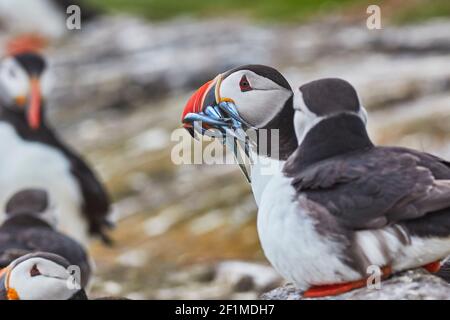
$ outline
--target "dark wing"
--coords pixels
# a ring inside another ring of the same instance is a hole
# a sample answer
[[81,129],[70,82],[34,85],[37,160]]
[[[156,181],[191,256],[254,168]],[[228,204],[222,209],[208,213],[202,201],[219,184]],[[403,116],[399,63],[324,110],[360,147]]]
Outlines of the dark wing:
[[87,254],[83,247],[77,242],[69,237],[51,229],[50,227],[32,227],[20,228],[9,227],[0,229],[0,261],[4,267],[17,258],[28,253],[40,251],[57,254],[65,258],[72,264],[80,267],[82,278],[82,285],[86,284],[91,274],[91,270]]
[[82,210],[89,222],[90,232],[91,234],[100,236],[103,241],[107,243],[111,242],[104,229],[111,227],[111,223],[107,219],[108,214],[110,213],[110,198],[105,189],[95,175],[81,158],[77,157],[71,157],[72,168],[72,172],[78,179],[83,197],[83,206]]
[[450,180],[450,162],[433,155],[427,153],[409,149],[396,147],[397,148],[390,148],[392,151],[400,153],[408,153],[416,156],[419,160],[418,165],[425,167],[431,171],[435,179],[442,180]]
[[[294,158],[287,161],[285,168],[285,173],[293,178],[292,184],[298,192],[303,194],[309,199],[323,206],[345,227],[353,230],[379,228],[392,223],[405,221],[420,218],[430,212],[450,207],[450,180],[436,180],[431,170],[424,166],[427,162],[415,154],[404,149],[375,147],[368,150],[351,153],[320,162],[303,170],[294,170]],[[437,160],[433,160],[432,167],[437,166]]]
[[101,239],[106,243],[111,243],[111,241],[106,234],[105,229],[111,227],[111,223],[107,219],[107,217],[110,212],[110,198],[106,190],[100,181],[86,163],[83,158],[60,141],[54,133],[48,128],[46,128],[46,142],[56,147],[65,154],[70,161],[72,174],[77,178],[83,197],[83,204],[82,211],[85,215],[89,223],[89,230],[92,235],[100,236]]

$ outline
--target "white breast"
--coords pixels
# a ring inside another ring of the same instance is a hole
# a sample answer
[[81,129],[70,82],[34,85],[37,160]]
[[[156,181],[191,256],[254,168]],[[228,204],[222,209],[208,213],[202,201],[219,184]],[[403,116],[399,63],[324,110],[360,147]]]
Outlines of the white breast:
[[290,180],[280,173],[271,178],[262,195],[258,215],[258,231],[261,243],[266,256],[278,272],[289,281],[293,282],[299,289],[306,289],[312,284],[328,284],[345,281],[352,281],[362,277],[341,261],[343,250],[342,245],[318,234],[314,226],[314,221],[306,210],[304,210],[294,201],[295,193]]
[[273,159],[266,157],[260,156],[254,151],[252,149],[250,155],[252,160],[251,173],[251,185],[256,204],[259,206],[264,192],[266,187],[269,183],[272,178],[280,174],[285,162],[286,161],[282,161]]
[[[335,241],[323,234],[319,234],[315,225],[317,221],[312,218],[312,214],[307,207],[302,205],[302,196],[298,196],[291,184],[291,180],[279,172],[270,178],[261,193],[257,220],[259,236],[265,255],[277,271],[287,280],[293,283],[300,289],[304,290],[312,285],[331,284],[354,281],[362,278],[362,275],[351,268],[343,262],[345,257],[351,258],[353,253],[347,252],[343,244]],[[396,235],[395,229],[402,229],[398,226],[389,226],[383,229],[359,231],[354,233],[353,245],[361,250],[367,259],[367,267],[371,265],[384,266],[391,266],[394,271],[416,268],[444,258],[450,254],[450,238],[433,238],[423,239],[416,237],[411,237],[409,245],[403,242]]]
[[44,144],[35,142],[29,142],[20,138],[16,133],[13,127],[9,123],[0,122],[0,207],[0,220],[4,220],[4,207],[9,198],[20,189],[34,187],[46,189],[49,193],[52,204],[56,206],[58,229],[68,234],[83,243],[87,243],[87,225],[80,212],[82,200],[81,193],[77,182],[70,172],[70,165],[68,161],[60,151]]

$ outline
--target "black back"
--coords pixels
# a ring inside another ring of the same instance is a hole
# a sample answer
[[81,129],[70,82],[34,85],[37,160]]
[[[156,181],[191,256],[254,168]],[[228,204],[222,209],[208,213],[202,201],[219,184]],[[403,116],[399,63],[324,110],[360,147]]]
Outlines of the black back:
[[386,147],[375,147],[368,137],[362,122],[356,115],[342,114],[324,119],[310,131],[295,153],[287,160],[284,170],[286,175],[293,178],[292,183],[297,192],[315,203],[320,204],[339,224],[349,230],[354,230],[380,228],[396,222],[405,226],[409,233],[421,236],[450,236],[450,185],[437,183],[436,180],[448,180],[450,176],[450,166],[448,162],[431,155],[406,148]]

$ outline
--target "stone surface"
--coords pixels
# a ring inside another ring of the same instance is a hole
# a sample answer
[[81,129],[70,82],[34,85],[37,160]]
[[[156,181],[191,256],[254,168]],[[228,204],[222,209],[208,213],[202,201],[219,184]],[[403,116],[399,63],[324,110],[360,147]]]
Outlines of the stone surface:
[[[381,289],[376,289],[362,288],[340,295],[332,297],[316,298],[322,300],[450,300],[450,285],[440,278],[430,274],[425,271],[419,269],[405,272],[392,276],[391,278],[381,282]],[[261,298],[267,300],[297,300],[302,299],[302,292],[298,290],[291,284],[286,285],[275,289],[262,295]]]

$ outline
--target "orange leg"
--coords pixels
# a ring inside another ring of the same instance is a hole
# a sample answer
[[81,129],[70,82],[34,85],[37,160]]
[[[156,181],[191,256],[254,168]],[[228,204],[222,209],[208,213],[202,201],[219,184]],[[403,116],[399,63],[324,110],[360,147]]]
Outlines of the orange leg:
[[437,261],[430,263],[423,266],[423,268],[427,270],[428,272],[432,273],[436,273],[440,270],[441,266],[441,265],[440,261]]
[[[339,295],[350,291],[356,289],[364,287],[367,285],[367,278],[351,282],[336,284],[326,285],[314,286],[310,288],[304,292],[303,297],[308,298],[314,298]],[[382,275],[382,279],[388,278],[392,272],[390,267],[381,267]]]

